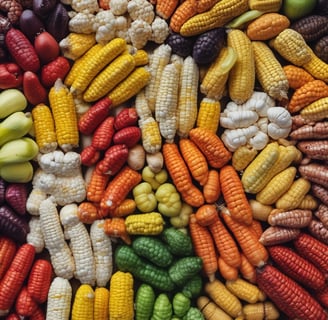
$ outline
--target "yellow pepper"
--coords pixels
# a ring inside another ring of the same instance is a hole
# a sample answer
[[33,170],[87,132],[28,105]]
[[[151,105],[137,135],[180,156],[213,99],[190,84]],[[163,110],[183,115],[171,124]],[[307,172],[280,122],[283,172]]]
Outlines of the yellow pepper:
[[168,217],[173,217],[179,215],[179,214],[181,210],[182,202],[180,196],[180,195],[174,185],[170,183],[164,183],[158,187],[155,193],[155,196],[157,200],[158,204],[158,211],[164,215]]
[[180,213],[176,216],[171,217],[170,220],[171,225],[176,228],[184,228],[188,226],[189,222],[190,215],[193,213],[193,207],[188,204],[184,202],[182,202]]
[[151,184],[153,190],[156,190],[159,186],[167,181],[168,177],[167,171],[165,169],[161,169],[158,173],[153,172],[149,166],[145,166],[142,172],[142,176],[143,180]]
[[151,184],[147,182],[142,182],[138,184],[138,185],[134,187],[132,191],[134,199],[135,202],[138,209],[142,212],[148,213],[149,212],[154,211],[157,206],[157,200],[153,191]]

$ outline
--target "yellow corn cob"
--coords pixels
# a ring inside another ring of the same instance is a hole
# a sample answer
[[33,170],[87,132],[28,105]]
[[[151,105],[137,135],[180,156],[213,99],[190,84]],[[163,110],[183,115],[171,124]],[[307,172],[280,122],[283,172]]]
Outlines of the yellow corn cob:
[[147,51],[146,51],[142,49],[137,49],[135,53],[132,54],[135,60],[135,66],[141,66],[145,65],[149,63],[149,57]]
[[288,80],[282,67],[282,66],[266,43],[261,41],[252,41],[252,45],[254,53],[255,63],[255,69],[256,75],[264,91],[271,97],[276,100],[288,99],[288,95],[287,97],[289,87]]
[[208,129],[216,133],[218,129],[221,109],[221,105],[219,100],[212,99],[210,98],[205,97],[201,100],[200,104],[197,117],[196,124],[197,127],[203,127]]
[[250,40],[244,32],[238,29],[233,29],[228,32],[227,39],[227,44],[234,49],[237,55],[237,59],[229,73],[228,86],[229,95],[231,99],[237,104],[241,104],[250,98],[254,90],[255,78],[255,65],[253,48]]
[[310,51],[311,57],[310,61],[304,64],[303,68],[311,74],[314,78],[322,80],[327,83],[328,83],[328,64],[322,60],[314,53],[312,49],[308,46],[308,50]]
[[249,0],[249,6],[251,10],[258,10],[262,12],[278,12],[280,9],[282,4],[282,0]]
[[110,281],[109,296],[109,318],[112,320],[133,320],[134,316],[134,293],[133,288],[134,280],[132,274],[128,272],[116,271],[112,276]]
[[300,111],[302,118],[312,121],[320,121],[328,117],[328,97],[326,97],[317,100],[307,106]]
[[262,190],[256,194],[256,200],[266,205],[272,205],[289,189],[293,182],[296,174],[296,168],[291,166],[282,171],[274,176]]
[[92,81],[86,90],[83,95],[83,99],[88,102],[92,102],[97,100],[101,98],[111,91],[111,90],[128,76],[132,71],[135,67],[135,61],[134,57],[130,54],[126,53],[121,55],[117,57],[104,68]]
[[80,71],[77,76],[74,80],[70,89],[72,93],[76,95],[84,91],[97,74],[120,54],[126,49],[126,41],[121,38],[114,38],[106,44],[97,52],[92,56],[83,62],[80,67]]
[[237,55],[235,51],[232,47],[223,47],[220,52],[218,56],[215,60],[210,66],[206,72],[203,78],[200,86],[200,90],[206,97],[215,99],[220,100],[224,94],[229,75],[229,72],[235,63],[237,59]]
[[180,74],[178,69],[174,63],[168,63],[164,68],[161,77],[160,85],[157,96],[155,107],[155,118],[159,124],[159,128],[162,136],[166,141],[171,142],[174,140],[177,129],[177,114],[178,100],[179,80]]
[[180,34],[184,36],[192,36],[200,34],[204,32],[224,25],[235,17],[236,17],[248,10],[248,1],[244,0],[220,0],[209,10],[199,14],[197,14],[186,21],[182,26],[180,30]]
[[107,288],[103,287],[97,287],[94,292],[95,293],[94,304],[94,314],[93,318],[97,320],[108,320],[109,318],[109,291]]
[[181,137],[187,137],[190,130],[194,127],[197,117],[198,88],[199,76],[199,70],[197,64],[191,56],[189,56],[184,59],[180,76],[179,95],[178,99],[177,116],[177,134]]
[[51,88],[49,92],[49,101],[55,124],[55,128],[57,139],[58,144],[61,149],[66,152],[74,148],[78,147],[79,143],[79,133],[78,128],[76,111],[73,96],[68,89],[62,82],[60,77]]
[[207,282],[204,287],[204,289],[208,296],[221,308],[228,314],[232,317],[236,317],[240,315],[242,311],[242,305],[239,299],[227,289],[227,288],[220,280],[216,279],[211,282]]
[[249,282],[239,277],[235,280],[226,280],[225,285],[229,291],[240,299],[245,301],[249,303],[255,303],[259,301],[264,301],[266,297],[265,296],[265,295],[256,285]]
[[239,147],[233,152],[232,159],[232,164],[234,168],[238,171],[244,170],[251,162],[256,156],[258,154],[258,150],[250,146],[246,145],[243,145]]
[[146,68],[142,67],[137,67],[122,81],[112,90],[109,92],[108,96],[112,103],[112,107],[115,107],[125,102],[131,98],[138,93],[141,89],[145,87],[149,81],[150,77],[150,73]]
[[310,194],[306,194],[299,205],[298,204],[298,209],[313,210],[314,210],[319,206],[319,202],[317,198]]
[[145,119],[140,119],[138,123],[141,130],[141,136],[142,144],[146,152],[152,154],[157,152],[160,151],[162,144],[162,139],[158,123],[153,117],[149,117]]
[[269,301],[264,301],[266,302],[260,302],[253,304],[247,304],[243,306],[243,312],[244,318],[242,319],[247,319],[258,320],[267,319],[274,320],[279,319],[280,315],[278,310],[273,303]]
[[262,187],[264,179],[266,179],[267,174],[274,165],[278,158],[279,154],[279,146],[277,142],[271,142],[263,149],[260,152],[250,164],[246,168],[243,173],[241,180],[244,188],[246,192],[255,193],[259,192]]
[[164,68],[170,61],[171,55],[172,50],[170,46],[166,44],[162,44],[153,51],[150,56],[150,60],[148,65],[151,76],[150,80],[148,84],[145,88],[145,94],[148,101],[149,107],[152,112],[154,112],[157,95],[159,88],[162,73]]
[[301,177],[295,180],[294,180],[294,181],[288,191],[277,200],[275,204],[276,208],[280,209],[289,210],[296,209],[301,202],[305,195],[309,192],[311,188],[311,184],[309,181],[302,177]]
[[39,104],[34,106],[32,110],[32,114],[34,129],[35,138],[37,143],[39,147],[39,151],[42,153],[46,153],[51,152],[57,149],[57,141],[55,129],[54,120],[50,109],[47,105],[43,104]]
[[278,34],[275,38],[271,40],[270,45],[284,58],[288,61],[297,66],[301,66],[310,61],[311,59],[311,54],[305,41],[302,35],[297,31],[290,28],[287,28]]
[[197,299],[197,306],[201,311],[205,319],[212,319],[229,320],[233,320],[233,318],[229,316],[226,312],[222,310],[219,306],[206,296],[199,296]]
[[157,212],[149,212],[151,213],[134,214],[127,216],[125,220],[126,229],[129,234],[133,234],[135,235],[139,234],[144,235],[157,235],[161,233],[163,229],[164,225],[164,221],[162,215]]
[[84,65],[85,61],[87,61],[102,49],[102,45],[98,43],[94,45],[91,48],[79,58],[75,60],[70,70],[66,76],[64,80],[65,85],[70,86],[71,86],[77,76],[80,72],[81,67]]
[[71,305],[72,295],[72,288],[70,282],[66,279],[59,277],[55,277],[52,281],[48,293],[47,304],[46,319],[52,320],[56,320],[60,319],[65,320],[69,320],[70,318]]
[[95,35],[94,33],[88,34],[70,32],[66,37],[62,39],[59,43],[60,48],[62,53],[65,57],[74,61],[76,60],[89,50],[96,42]]
[[90,320],[94,319],[94,306],[95,294],[93,289],[90,285],[86,284],[81,284],[77,289],[74,300],[72,308],[72,312],[71,319],[74,320]]

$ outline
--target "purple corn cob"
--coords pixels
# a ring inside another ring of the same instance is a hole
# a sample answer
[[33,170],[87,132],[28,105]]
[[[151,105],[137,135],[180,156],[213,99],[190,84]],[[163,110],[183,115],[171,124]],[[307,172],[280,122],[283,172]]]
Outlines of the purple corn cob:
[[27,184],[23,183],[9,183],[7,187],[5,193],[5,200],[7,204],[8,205],[17,213],[21,215],[27,214],[26,213],[26,204],[28,193],[28,188]]
[[5,201],[5,193],[7,184],[6,181],[1,178],[0,179],[0,204],[3,204]]

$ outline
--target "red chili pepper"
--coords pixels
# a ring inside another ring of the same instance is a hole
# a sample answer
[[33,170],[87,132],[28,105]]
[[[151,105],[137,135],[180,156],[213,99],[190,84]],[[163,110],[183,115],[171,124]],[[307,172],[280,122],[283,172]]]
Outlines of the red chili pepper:
[[15,63],[3,63],[1,64],[0,65],[0,89],[17,88],[21,86],[23,80],[22,71],[20,67]]

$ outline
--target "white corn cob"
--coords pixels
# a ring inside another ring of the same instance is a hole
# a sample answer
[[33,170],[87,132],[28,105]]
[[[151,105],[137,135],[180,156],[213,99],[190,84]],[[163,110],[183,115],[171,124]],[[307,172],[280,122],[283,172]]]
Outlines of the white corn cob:
[[152,112],[150,108],[149,107],[148,101],[147,101],[145,93],[145,89],[142,89],[136,96],[135,101],[135,105],[136,111],[138,115],[139,119],[143,121],[143,120],[149,118],[147,117],[152,117]]
[[94,256],[95,261],[96,277],[96,285],[99,287],[105,287],[111,277],[113,270],[112,242],[110,237],[105,234],[103,227],[104,220],[96,220],[91,224],[90,231],[90,235]]
[[38,216],[32,216],[29,222],[29,231],[26,238],[26,242],[34,246],[37,253],[39,253],[43,251],[45,245],[44,243],[44,239],[41,227],[40,217]]
[[27,198],[26,203],[26,209],[28,213],[32,215],[37,216],[39,215],[39,211],[40,203],[47,198],[47,193],[42,190],[41,189],[34,186],[33,187]]
[[74,274],[75,278],[79,280],[83,284],[89,284],[93,286],[95,283],[96,274],[95,276],[95,262],[90,237],[85,225],[79,220],[78,213],[78,207],[76,203],[72,203],[66,205],[61,208],[60,213],[60,220],[64,228],[64,234],[66,239],[69,240],[69,244],[74,258],[75,264],[75,270]]

